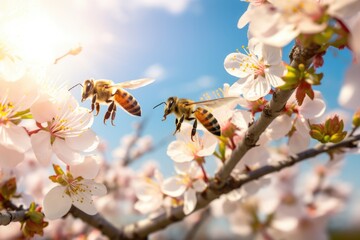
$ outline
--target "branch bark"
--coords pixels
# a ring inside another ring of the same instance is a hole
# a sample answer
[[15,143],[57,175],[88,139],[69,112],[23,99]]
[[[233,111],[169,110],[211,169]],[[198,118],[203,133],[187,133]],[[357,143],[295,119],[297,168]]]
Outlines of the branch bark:
[[1,211],[0,214],[0,226],[4,225],[4,226],[9,224],[12,222],[22,222],[26,220],[26,215],[25,217],[26,211],[27,210],[21,210],[17,211]]
[[[360,134],[352,136],[337,144],[326,144],[315,147],[302,152],[294,156],[289,157],[273,165],[267,165],[243,175],[242,179],[238,180],[231,178],[229,178],[220,189],[215,178],[210,183],[210,187],[204,192],[197,195],[198,202],[195,210],[199,210],[209,205],[212,201],[220,196],[240,187],[249,182],[260,178],[266,175],[273,173],[302,161],[332,150],[342,148],[352,148],[357,147],[356,143],[360,140]],[[174,208],[166,209],[166,213],[152,219],[145,219],[129,225],[120,230],[121,232],[122,239],[139,239],[147,237],[150,234],[156,231],[160,230],[173,223],[181,220],[186,217],[181,206]]]

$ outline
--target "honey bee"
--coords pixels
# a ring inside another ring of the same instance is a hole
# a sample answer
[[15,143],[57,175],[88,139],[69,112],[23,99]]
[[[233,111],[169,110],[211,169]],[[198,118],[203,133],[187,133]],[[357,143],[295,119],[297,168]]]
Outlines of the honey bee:
[[97,80],[91,79],[85,80],[83,84],[82,95],[82,102],[92,96],[91,111],[92,113],[96,108],[96,115],[98,115],[100,108],[100,104],[104,104],[109,105],[104,117],[104,123],[105,125],[107,120],[111,117],[111,124],[114,125],[114,121],[116,114],[116,104],[120,105],[127,112],[132,115],[141,116],[141,109],[139,104],[135,98],[131,94],[127,92],[124,88],[129,89],[134,89],[145,86],[153,82],[155,79],[143,78],[114,84],[113,81],[109,80],[101,79]]
[[215,108],[231,102],[238,99],[237,97],[228,97],[202,101],[196,102],[189,99],[180,98],[176,97],[169,97],[166,102],[162,102],[154,107],[155,108],[161,105],[161,104],[165,104],[164,113],[162,121],[166,120],[166,116],[172,113],[174,113],[176,116],[175,122],[176,128],[173,134],[174,134],[180,131],[181,125],[184,120],[190,121],[194,120],[192,129],[191,134],[191,139],[193,142],[193,136],[196,134],[197,122],[198,121],[211,133],[217,136],[221,136],[221,131],[220,126],[217,120],[213,115],[206,107],[211,107]]

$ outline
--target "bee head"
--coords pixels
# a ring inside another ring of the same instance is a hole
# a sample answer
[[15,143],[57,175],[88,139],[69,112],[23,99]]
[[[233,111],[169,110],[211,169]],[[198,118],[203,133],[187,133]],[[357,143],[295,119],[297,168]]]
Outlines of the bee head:
[[177,99],[177,97],[169,97],[166,102],[166,105],[164,109],[163,121],[166,120],[166,116],[170,114],[174,111],[176,105]]
[[94,80],[90,79],[91,80],[85,80],[83,87],[82,94],[82,100],[81,100],[82,102],[86,100],[88,97],[92,95],[94,88]]

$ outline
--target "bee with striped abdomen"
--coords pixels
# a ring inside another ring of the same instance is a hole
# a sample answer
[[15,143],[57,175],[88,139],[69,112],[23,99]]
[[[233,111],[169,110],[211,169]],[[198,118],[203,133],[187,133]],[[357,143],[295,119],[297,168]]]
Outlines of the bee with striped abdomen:
[[192,129],[191,134],[191,138],[193,141],[193,137],[196,133],[197,123],[198,121],[211,133],[217,136],[221,136],[221,131],[220,126],[217,120],[213,115],[207,108],[208,107],[215,108],[221,106],[239,98],[236,97],[228,97],[202,101],[196,102],[188,99],[173,97],[169,97],[166,102],[162,102],[154,107],[155,108],[161,105],[161,104],[165,104],[163,119],[162,120],[166,120],[166,116],[172,113],[176,115],[175,123],[176,127],[174,134],[179,131],[180,131],[181,125],[184,120],[190,121],[194,120]]
[[116,114],[116,104],[120,105],[127,112],[132,115],[141,116],[141,109],[139,104],[135,98],[131,94],[127,92],[124,88],[129,89],[134,89],[145,86],[153,82],[155,80],[147,78],[142,78],[144,79],[133,80],[114,84],[113,81],[109,80],[101,79],[97,80],[89,79],[84,81],[82,92],[82,100],[80,101],[85,101],[87,98],[92,97],[91,111],[95,111],[93,110],[96,109],[96,115],[98,115],[100,108],[100,104],[104,104],[109,105],[104,117],[104,124],[111,116],[111,124],[114,125],[113,121],[114,121]]

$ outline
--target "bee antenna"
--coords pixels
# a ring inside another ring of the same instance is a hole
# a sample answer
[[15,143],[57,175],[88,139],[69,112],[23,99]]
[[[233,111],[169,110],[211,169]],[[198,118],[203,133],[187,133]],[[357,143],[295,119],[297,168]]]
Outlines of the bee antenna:
[[152,108],[154,109],[163,104],[167,105],[166,104],[166,102],[162,102],[157,105]]
[[68,91],[72,90],[74,88],[79,85],[82,87],[84,86],[80,83],[77,84],[68,89]]

